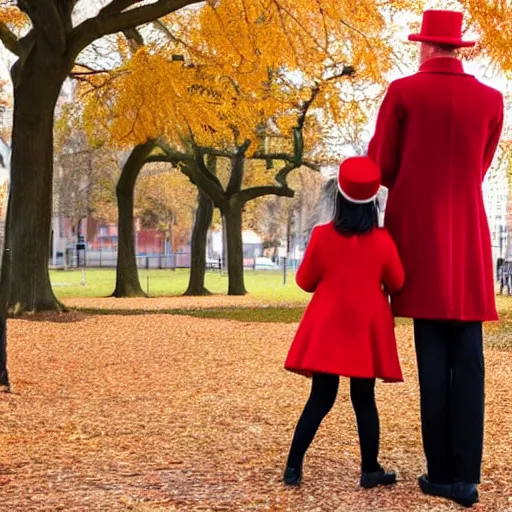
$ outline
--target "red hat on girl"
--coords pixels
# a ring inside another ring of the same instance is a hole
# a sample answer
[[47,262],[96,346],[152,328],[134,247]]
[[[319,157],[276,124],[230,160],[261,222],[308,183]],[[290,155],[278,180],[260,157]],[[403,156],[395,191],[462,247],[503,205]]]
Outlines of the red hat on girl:
[[365,204],[374,201],[377,195],[380,186],[381,178],[381,173],[379,168],[369,157],[352,157],[347,159],[340,165],[338,177],[338,188],[343,197],[349,201],[358,204]]

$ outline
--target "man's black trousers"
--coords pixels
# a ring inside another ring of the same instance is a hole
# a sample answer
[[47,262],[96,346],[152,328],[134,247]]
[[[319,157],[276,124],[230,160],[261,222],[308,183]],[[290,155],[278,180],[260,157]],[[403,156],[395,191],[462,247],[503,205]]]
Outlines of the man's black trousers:
[[479,484],[482,457],[484,412],[484,368],[482,322],[453,322],[433,320],[414,320],[415,339],[421,396],[421,413],[423,441],[430,481],[437,483],[450,483],[456,481]]

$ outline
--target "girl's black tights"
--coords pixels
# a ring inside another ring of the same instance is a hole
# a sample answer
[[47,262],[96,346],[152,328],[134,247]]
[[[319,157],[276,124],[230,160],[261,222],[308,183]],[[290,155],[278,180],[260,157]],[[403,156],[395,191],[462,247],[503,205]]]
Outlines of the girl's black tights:
[[[311,393],[296,427],[289,454],[287,466],[293,468],[299,468],[302,464],[304,456],[315,436],[322,421],[331,409],[335,401],[339,384],[339,379],[337,375],[314,373],[312,379],[312,386]],[[375,379],[350,378],[350,397],[355,412],[358,428],[363,472],[374,472],[380,469],[378,461],[379,439],[379,421],[375,398]]]

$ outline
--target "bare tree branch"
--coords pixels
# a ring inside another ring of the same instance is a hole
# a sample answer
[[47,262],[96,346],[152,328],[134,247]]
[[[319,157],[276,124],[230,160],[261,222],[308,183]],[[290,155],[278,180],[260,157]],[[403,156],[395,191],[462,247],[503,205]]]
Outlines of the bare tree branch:
[[70,37],[70,43],[69,48],[70,58],[74,58],[87,46],[95,40],[103,36],[125,31],[138,26],[146,24],[171,13],[186,6],[201,3],[201,0],[159,0],[154,3],[138,7],[125,11],[119,11],[119,8],[124,6],[128,7],[140,3],[130,0],[113,0],[110,4],[103,9],[102,14],[96,17],[85,21],[74,29]]
[[110,16],[114,15],[119,14],[126,9],[140,2],[140,0],[112,0],[110,3],[101,9],[99,15],[100,17],[105,16]]
[[206,179],[210,181],[211,184],[221,191],[223,196],[225,195],[225,191],[221,182],[217,176],[209,167],[205,162],[204,157],[199,151],[197,146],[193,142],[193,149],[195,158],[195,162],[198,169]]
[[163,154],[150,155],[147,159],[148,162],[167,162],[176,165],[181,165],[181,170],[190,180],[210,197],[217,207],[225,201],[225,197],[222,185],[218,179],[208,168],[200,155],[193,155],[177,151],[172,148],[163,141],[159,141],[157,145],[162,150]]
[[[291,163],[295,162],[295,157],[291,155],[287,154],[275,153],[256,153],[250,157],[254,159],[265,160],[279,160]],[[316,162],[301,159],[301,165],[315,171],[320,171],[320,164]]]
[[[284,187],[287,186],[286,181],[288,174],[295,169],[301,166],[304,153],[304,127],[308,111],[321,91],[321,84],[317,84],[312,90],[309,99],[303,103],[297,120],[297,124],[293,129],[293,145],[294,151],[293,160],[289,162],[279,171],[275,177],[276,181]],[[345,76],[353,76],[355,73],[355,69],[351,66],[344,66],[341,72],[325,80],[329,81],[341,78]]]
[[[91,74],[110,73],[113,71],[109,69],[97,69],[93,68],[87,64],[81,63],[76,63],[73,69],[72,73],[75,74]],[[82,71],[80,70],[84,69],[87,71]]]
[[21,58],[23,54],[23,49],[21,44],[19,40],[16,35],[12,32],[4,22],[0,22],[0,40],[9,51]]
[[140,32],[136,28],[132,28],[126,30],[123,32],[129,44],[133,56],[137,51],[139,49],[144,45],[144,40]]
[[243,190],[238,193],[239,199],[243,205],[248,202],[257,198],[262,197],[266,195],[273,195],[283,197],[287,197],[291,198],[295,196],[295,192],[286,185],[284,186],[265,186],[253,187]]
[[238,151],[237,155],[230,161],[231,165],[231,171],[229,180],[228,184],[226,188],[226,194],[229,196],[233,195],[240,191],[242,186],[245,169],[245,158],[244,151]]
[[[295,160],[294,156],[288,153],[273,153],[257,152],[249,156],[248,159],[261,160],[272,160],[288,162],[292,164]],[[205,155],[209,155],[218,157],[232,159],[237,155],[233,152],[218,150],[203,147],[199,150]],[[302,160],[301,165],[315,171],[320,171],[321,163],[308,160]]]

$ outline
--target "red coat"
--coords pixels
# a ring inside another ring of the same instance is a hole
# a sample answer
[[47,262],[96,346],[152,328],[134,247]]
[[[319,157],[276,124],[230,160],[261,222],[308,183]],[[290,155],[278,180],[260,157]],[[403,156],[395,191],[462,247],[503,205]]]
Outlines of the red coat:
[[402,287],[404,280],[403,268],[394,243],[386,230],[377,228],[365,235],[343,236],[336,231],[334,223],[315,228],[302,263],[296,275],[297,284],[304,290],[314,294],[296,334],[285,363],[285,369],[309,376],[314,372],[330,373],[349,377],[378,378],[390,381],[402,381],[402,376],[397,351],[392,312],[386,295],[381,288],[383,283],[389,292],[396,292]]
[[380,165],[384,184],[390,191],[386,208],[385,224],[396,243],[405,268],[406,284],[401,294],[392,300],[395,316],[414,318],[483,321],[497,319],[489,228],[483,201],[482,182],[491,163],[500,137],[503,121],[503,98],[501,93],[484,85],[472,76],[464,73],[461,62],[453,58],[435,58],[426,62],[417,74],[392,83],[382,104],[374,137],[369,146],[368,156]]

